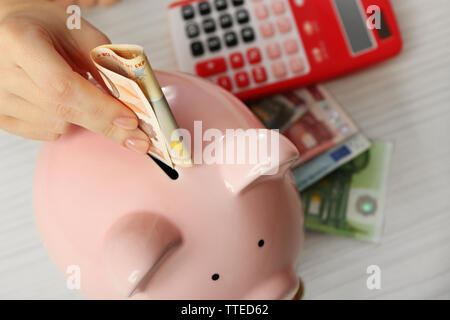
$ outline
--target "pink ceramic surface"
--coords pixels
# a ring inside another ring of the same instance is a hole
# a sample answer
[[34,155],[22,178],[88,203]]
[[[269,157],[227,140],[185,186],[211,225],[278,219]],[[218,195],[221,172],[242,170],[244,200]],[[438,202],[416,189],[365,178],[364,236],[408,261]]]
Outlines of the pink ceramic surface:
[[[280,141],[280,174],[273,176],[256,176],[249,166],[196,165],[190,168],[176,168],[180,177],[173,181],[147,156],[138,154],[117,145],[105,138],[82,129],[76,128],[57,141],[45,144],[39,158],[35,175],[34,194],[35,218],[44,243],[50,255],[64,275],[68,266],[79,266],[81,273],[81,291],[87,298],[114,299],[126,298],[137,299],[269,299],[292,298],[300,285],[294,269],[303,237],[303,218],[299,197],[288,168],[298,155],[295,147],[283,136]],[[158,76],[179,125],[193,133],[193,120],[203,120],[203,129],[216,128],[223,131],[227,128],[262,128],[258,121],[241,102],[228,93],[204,80],[181,74],[158,72]]]

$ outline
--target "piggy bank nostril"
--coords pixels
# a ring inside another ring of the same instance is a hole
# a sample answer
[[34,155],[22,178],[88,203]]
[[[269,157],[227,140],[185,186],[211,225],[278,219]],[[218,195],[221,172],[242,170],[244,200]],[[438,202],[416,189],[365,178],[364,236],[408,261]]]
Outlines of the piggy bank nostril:
[[213,274],[211,278],[212,278],[213,281],[217,281],[219,278],[220,277],[219,274],[215,273],[216,274]]

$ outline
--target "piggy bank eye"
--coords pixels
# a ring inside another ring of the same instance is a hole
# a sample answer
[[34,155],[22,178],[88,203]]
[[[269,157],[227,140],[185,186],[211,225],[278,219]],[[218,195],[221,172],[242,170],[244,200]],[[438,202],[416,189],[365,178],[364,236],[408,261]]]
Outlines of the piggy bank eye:
[[259,247],[263,247],[264,245],[264,240],[262,239],[258,241],[258,245]]
[[213,281],[217,281],[219,278],[220,277],[219,274],[215,273],[216,274],[213,274],[211,278],[212,278]]

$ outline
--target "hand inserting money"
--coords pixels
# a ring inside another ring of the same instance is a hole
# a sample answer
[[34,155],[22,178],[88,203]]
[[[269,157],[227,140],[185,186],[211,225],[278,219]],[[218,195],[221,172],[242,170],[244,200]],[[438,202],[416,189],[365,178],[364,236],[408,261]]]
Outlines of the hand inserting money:
[[150,146],[149,138],[138,126],[138,119],[132,111],[117,100],[97,88],[85,78],[87,71],[91,73],[98,82],[102,84],[102,79],[91,62],[89,55],[90,49],[109,42],[108,37],[83,20],[83,32],[66,29],[66,14],[64,8],[56,4],[42,0],[0,0],[0,98],[0,128],[23,137],[40,140],[53,140],[66,131],[72,123],[108,137],[120,144],[140,153],[146,153]]

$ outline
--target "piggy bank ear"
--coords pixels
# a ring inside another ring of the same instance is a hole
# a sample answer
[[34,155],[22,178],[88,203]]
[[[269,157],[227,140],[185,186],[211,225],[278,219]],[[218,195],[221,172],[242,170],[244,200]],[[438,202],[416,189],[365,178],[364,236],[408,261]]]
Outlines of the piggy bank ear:
[[[223,138],[223,147],[222,149],[225,154],[224,159],[227,160],[227,156],[230,152],[234,153],[234,163],[226,162],[221,168],[222,175],[227,188],[235,193],[239,193],[256,184],[271,179],[283,177],[299,157],[298,149],[285,137],[274,130],[258,129],[256,137],[247,131],[235,131],[234,136],[228,135]],[[245,148],[242,148],[242,141],[246,141]],[[238,158],[240,154],[241,162]],[[229,142],[233,139],[233,143]],[[242,158],[246,160],[242,162]]]
[[103,250],[106,272],[109,280],[121,296],[126,297],[130,296],[145,278],[150,277],[166,256],[177,246],[181,243],[181,235],[178,229],[172,223],[162,216],[148,213],[138,213],[127,215],[119,219],[109,230],[106,235]]

